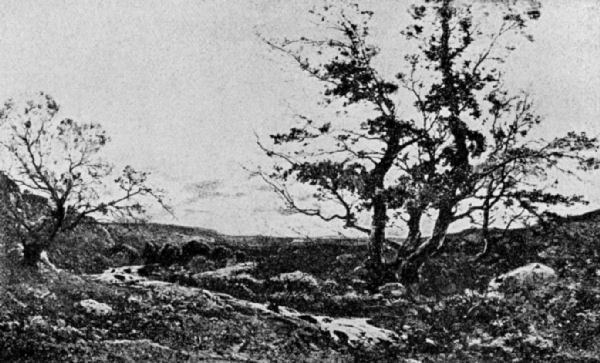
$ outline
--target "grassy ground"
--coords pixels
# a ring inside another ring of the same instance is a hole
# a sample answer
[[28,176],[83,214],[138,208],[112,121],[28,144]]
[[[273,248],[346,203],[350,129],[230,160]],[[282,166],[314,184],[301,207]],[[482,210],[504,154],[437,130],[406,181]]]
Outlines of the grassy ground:
[[[244,242],[206,230],[161,225],[129,226],[124,225],[86,226],[63,238],[50,253],[51,260],[69,272],[40,274],[21,271],[4,281],[0,297],[0,361],[244,361],[394,361],[411,358],[424,362],[600,362],[600,217],[593,215],[558,222],[543,228],[511,231],[491,238],[488,256],[474,263],[473,258],[481,249],[478,231],[468,231],[449,237],[446,248],[423,267],[421,282],[402,298],[387,299],[367,293],[355,268],[365,257],[364,247],[323,243],[290,244],[288,239],[246,238]],[[97,273],[108,267],[142,262],[129,260],[127,256],[107,254],[112,244],[126,244],[140,250],[145,242],[180,244],[195,236],[212,237],[216,243],[244,252],[245,259],[257,262],[257,268],[249,272],[251,279],[203,278],[198,273],[224,266],[225,262],[202,259],[166,267],[157,266],[147,271],[153,278],[206,288],[248,300],[292,307],[302,311],[331,316],[361,316],[371,318],[374,324],[397,332],[402,338],[399,344],[354,348],[294,325],[244,311],[216,307],[200,298],[189,299],[145,290],[135,286],[113,286],[75,277],[71,273]],[[485,295],[488,282],[495,276],[531,262],[540,262],[555,269],[559,279],[535,289],[512,287],[499,299]],[[112,305],[114,312],[109,318],[86,313],[77,303],[83,299],[92,299]],[[282,283],[273,279],[280,274],[299,270],[314,277],[319,285]]]

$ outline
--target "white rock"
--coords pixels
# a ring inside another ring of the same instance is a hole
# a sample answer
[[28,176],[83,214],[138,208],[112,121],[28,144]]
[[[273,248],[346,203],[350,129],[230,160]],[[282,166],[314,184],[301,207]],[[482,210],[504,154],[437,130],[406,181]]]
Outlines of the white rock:
[[491,280],[488,286],[490,291],[496,291],[507,281],[513,281],[521,286],[535,287],[541,283],[547,282],[555,279],[557,275],[553,269],[540,263],[530,263],[530,264],[520,267],[507,273],[501,275]]
[[318,288],[319,284],[315,277],[307,273],[299,271],[295,271],[288,273],[283,273],[273,278],[274,281],[287,282],[296,282],[303,283],[311,287]]
[[212,271],[207,271],[198,274],[194,276],[200,278],[206,277],[204,278],[226,278],[230,277],[255,269],[257,265],[255,262],[246,262],[244,263],[236,264]]
[[378,288],[378,291],[385,296],[395,297],[396,298],[404,296],[406,294],[407,290],[401,283],[386,283]]
[[522,341],[536,347],[540,349],[550,349],[554,346],[552,341],[541,336],[536,334],[530,334]]
[[91,299],[87,299],[79,302],[80,306],[82,306],[86,311],[86,312],[101,316],[108,315],[112,313],[113,309],[108,305],[104,303],[101,303],[95,300]]
[[343,264],[346,264],[350,262],[354,259],[354,255],[353,255],[349,253],[345,253],[345,254],[338,255],[336,258],[336,262]]
[[102,273],[97,275],[91,275],[94,279],[108,283],[136,283],[144,280],[139,274],[139,270],[143,268],[143,265],[138,265],[134,266],[123,266],[106,270]]
[[30,325],[37,327],[46,327],[48,326],[48,322],[41,316],[39,315],[38,315],[31,317],[29,320]]

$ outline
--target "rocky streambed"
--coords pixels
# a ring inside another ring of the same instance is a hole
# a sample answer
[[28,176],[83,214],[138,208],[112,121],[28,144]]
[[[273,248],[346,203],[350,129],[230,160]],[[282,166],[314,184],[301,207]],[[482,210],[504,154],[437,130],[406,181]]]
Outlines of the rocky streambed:
[[[146,278],[140,274],[140,270],[144,268],[143,264],[108,269],[102,273],[89,276],[95,280],[113,284],[121,284],[134,285],[155,290],[162,293],[175,294],[187,297],[201,297],[218,306],[228,307],[248,313],[268,316],[284,320],[297,325],[311,328],[325,332],[330,335],[333,340],[344,342],[353,347],[360,346],[369,346],[381,343],[396,343],[401,339],[395,332],[377,327],[371,324],[369,319],[360,317],[334,317],[304,313],[284,306],[273,307],[266,304],[239,299],[227,294],[214,292],[196,287],[188,287],[173,283]],[[212,274],[223,275],[232,271],[243,271],[253,267],[247,263],[228,267],[226,271],[217,270]]]

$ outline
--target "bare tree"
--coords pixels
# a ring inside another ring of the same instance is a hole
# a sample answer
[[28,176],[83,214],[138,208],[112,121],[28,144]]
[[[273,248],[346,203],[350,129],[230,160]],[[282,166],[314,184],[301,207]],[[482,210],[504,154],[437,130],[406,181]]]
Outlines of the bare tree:
[[119,217],[138,218],[143,216],[145,209],[142,203],[144,199],[151,200],[168,209],[164,202],[163,193],[150,187],[147,182],[148,173],[136,171],[128,165],[114,180],[114,188],[110,190],[105,182],[112,174],[113,166],[100,158],[99,153],[109,140],[101,125],[94,123],[79,123],[71,119],[58,117],[59,106],[51,96],[41,93],[34,98],[23,102],[8,100],[0,112],[0,124],[3,134],[0,144],[4,148],[5,176],[18,188],[18,192],[5,190],[3,198],[11,225],[20,237],[24,247],[24,261],[30,265],[35,265],[43,251],[54,241],[59,233],[74,229],[80,223],[104,216],[111,218]]

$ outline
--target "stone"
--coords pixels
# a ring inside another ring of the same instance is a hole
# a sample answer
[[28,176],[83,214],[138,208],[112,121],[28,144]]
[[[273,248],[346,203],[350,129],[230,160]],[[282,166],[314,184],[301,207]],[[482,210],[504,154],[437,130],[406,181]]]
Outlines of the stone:
[[488,291],[496,291],[503,285],[508,282],[511,282],[523,287],[529,287],[534,288],[553,280],[557,277],[556,272],[551,267],[538,263],[530,263],[530,264],[523,266],[501,275],[491,280],[488,286]]
[[29,323],[30,325],[35,327],[42,328],[48,327],[48,323],[42,316],[38,315],[37,315],[35,316],[34,316],[29,319]]
[[91,299],[87,299],[79,302],[79,305],[88,313],[100,316],[105,316],[111,314],[113,310],[110,306],[104,303],[101,303],[95,300]]
[[298,270],[296,271],[287,273],[283,273],[272,279],[275,281],[290,283],[296,283],[304,285],[308,287],[314,288],[318,288],[319,284],[316,278],[310,274]]
[[407,290],[405,286],[400,283],[386,283],[378,288],[379,293],[387,297],[398,298],[404,296],[407,292]]

